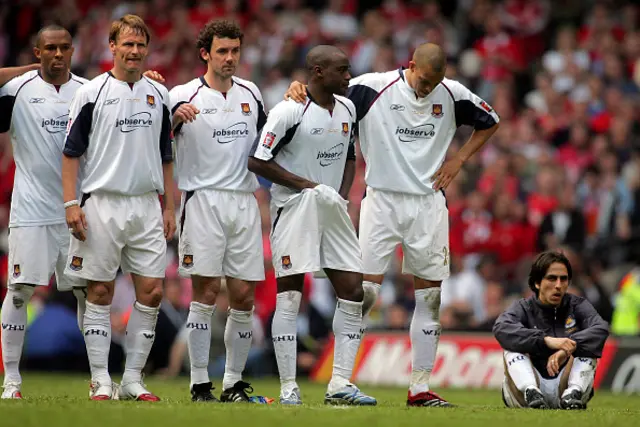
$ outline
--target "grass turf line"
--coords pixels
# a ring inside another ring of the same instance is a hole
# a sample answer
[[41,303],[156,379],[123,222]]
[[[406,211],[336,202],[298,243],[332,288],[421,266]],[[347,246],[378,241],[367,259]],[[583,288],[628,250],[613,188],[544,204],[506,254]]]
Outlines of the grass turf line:
[[[499,391],[446,389],[436,390],[445,398],[460,406],[453,408],[406,408],[406,389],[362,386],[362,390],[378,398],[378,407],[364,408],[327,406],[322,403],[326,385],[306,382],[300,383],[304,405],[300,407],[284,407],[278,404],[263,405],[191,403],[187,378],[167,381],[149,378],[146,382],[150,390],[162,397],[160,403],[140,402],[92,402],[88,400],[88,377],[26,374],[23,380],[23,393],[26,399],[22,401],[0,401],[0,427],[67,427],[76,426],[99,427],[141,426],[164,427],[189,427],[197,425],[221,425],[238,424],[257,427],[284,426],[309,427],[330,425],[352,427],[445,425],[449,427],[496,427],[501,426],[518,427],[559,425],[576,427],[633,426],[640,425],[640,397],[617,395],[598,391],[586,411],[551,411],[515,410],[504,408]],[[278,399],[279,385],[276,379],[252,381],[256,393]],[[216,396],[220,393],[220,380],[214,383]]]

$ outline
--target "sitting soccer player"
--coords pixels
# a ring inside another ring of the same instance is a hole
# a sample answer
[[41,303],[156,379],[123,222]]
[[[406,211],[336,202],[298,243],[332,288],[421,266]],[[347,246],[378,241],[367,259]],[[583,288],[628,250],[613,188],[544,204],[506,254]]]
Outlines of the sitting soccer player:
[[503,399],[507,407],[524,407],[544,409],[586,409],[587,403],[592,397],[597,358],[601,357],[604,344],[609,334],[608,325],[586,299],[567,293],[572,277],[572,268],[566,256],[559,252],[550,251],[539,254],[531,267],[528,282],[535,296],[517,301],[497,318],[493,329],[494,335],[504,350],[505,376],[502,389]]

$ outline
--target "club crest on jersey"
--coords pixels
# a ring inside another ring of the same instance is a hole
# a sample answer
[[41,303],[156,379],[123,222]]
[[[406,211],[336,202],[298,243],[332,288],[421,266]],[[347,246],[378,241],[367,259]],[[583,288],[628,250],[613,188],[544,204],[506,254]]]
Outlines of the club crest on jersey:
[[573,315],[569,315],[566,319],[565,324],[565,328],[567,331],[567,332],[575,330],[576,322],[576,321]]
[[347,122],[343,122],[342,125],[342,133],[343,135],[347,135],[349,131],[349,126]]
[[189,268],[193,266],[193,255],[184,255],[183,258],[182,262],[182,266],[186,268]]
[[266,149],[271,149],[275,141],[276,136],[275,133],[271,132],[267,132],[264,139],[263,144],[262,142],[263,147],[268,148]]
[[433,104],[432,106],[432,110],[431,115],[436,118],[439,118],[443,116],[442,104]]
[[83,266],[83,257],[73,256],[70,265],[70,269],[76,271],[82,270]]
[[248,103],[241,103],[241,110],[243,115],[247,116],[251,115],[252,111],[251,113],[250,104]]
[[13,269],[13,276],[14,278],[18,278],[21,274],[21,269],[20,264],[14,264]]
[[485,101],[481,101],[480,104],[480,105],[486,112],[491,113],[493,111],[491,107]]
[[147,95],[146,100],[147,100],[147,104],[152,108],[155,108],[155,97],[152,95]]
[[285,255],[287,256],[282,256],[282,267],[284,270],[288,270],[292,268],[292,264],[291,259],[289,255]]

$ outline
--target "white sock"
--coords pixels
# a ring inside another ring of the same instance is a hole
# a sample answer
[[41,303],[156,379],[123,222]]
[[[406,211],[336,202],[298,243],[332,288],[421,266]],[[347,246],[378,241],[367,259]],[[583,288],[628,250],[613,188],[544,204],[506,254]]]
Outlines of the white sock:
[[504,354],[505,361],[509,375],[513,381],[514,384],[519,391],[523,393],[530,387],[538,388],[533,366],[529,357],[529,356],[520,353],[505,351]]
[[230,309],[226,324],[224,339],[226,350],[226,355],[225,372],[223,378],[223,390],[230,388],[237,382],[242,380],[242,376],[252,343],[253,309],[249,311],[245,311]]
[[412,357],[412,372],[410,380],[410,394],[415,395],[429,390],[429,379],[434,366],[441,329],[439,318],[439,314],[441,291],[441,287],[435,287],[415,290],[415,307],[410,328],[411,347]]
[[108,370],[108,360],[111,341],[111,322],[110,315],[111,305],[100,306],[87,301],[83,324],[84,337],[90,366],[92,380],[101,384],[110,384],[112,383]]
[[362,313],[362,309],[363,303],[341,299],[338,300],[333,321],[333,329],[335,337],[334,348],[334,356],[332,377],[328,387],[328,393],[335,392],[350,383],[356,356],[358,351],[361,339]]
[[295,291],[285,291],[277,294],[276,308],[272,325],[272,337],[281,384],[281,390],[283,394],[287,394],[297,386],[296,380],[297,346],[297,318],[302,296],[301,292]]
[[191,381],[190,385],[206,383],[210,381],[208,374],[209,355],[211,343],[211,325],[212,317],[215,312],[216,306],[195,302],[191,302],[186,327],[187,331],[187,344],[191,368],[190,372],[191,376]]
[[588,398],[588,394],[590,394],[593,384],[595,376],[595,369],[597,364],[596,359],[588,358],[574,357],[573,365],[569,374],[567,388],[563,393],[562,398],[574,390],[577,390],[583,393],[583,398]]
[[150,307],[143,305],[136,301],[134,304],[127,326],[125,341],[126,357],[125,368],[122,379],[122,385],[142,381],[142,371],[144,368],[155,338],[155,328],[160,307]]
[[27,322],[27,306],[35,290],[35,287],[22,285],[11,285],[7,292],[2,306],[1,317],[1,321],[2,329],[1,333],[2,357],[4,368],[4,384],[13,383],[21,384],[21,376],[19,372],[19,364],[22,352]]
[[72,292],[76,298],[77,302],[77,321],[80,331],[83,331],[84,314],[86,310],[86,288],[73,288]]

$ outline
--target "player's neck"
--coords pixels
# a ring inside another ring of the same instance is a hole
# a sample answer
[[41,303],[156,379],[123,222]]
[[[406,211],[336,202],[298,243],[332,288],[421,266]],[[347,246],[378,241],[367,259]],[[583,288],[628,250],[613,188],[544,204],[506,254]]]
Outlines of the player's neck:
[[319,86],[313,82],[309,82],[307,89],[308,93],[315,103],[328,110],[332,112],[335,102],[335,98],[333,93],[325,91]]
[[136,83],[142,78],[142,74],[139,70],[131,72],[127,72],[126,70],[120,69],[117,66],[111,69],[111,74],[118,80],[123,81],[129,83]]
[[48,74],[41,68],[38,72],[43,80],[47,83],[56,86],[60,86],[68,82],[71,76],[68,70],[64,73],[54,76]]
[[411,69],[408,69],[400,71],[404,73],[405,73],[405,78],[408,86],[414,90],[415,92],[415,76]]
[[207,84],[210,88],[218,91],[224,93],[228,92],[231,88],[233,84],[232,77],[223,78],[216,74],[208,70],[204,77]]

